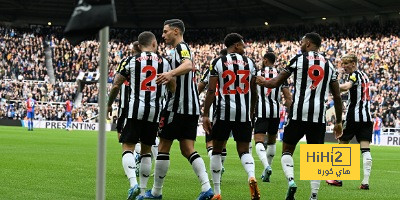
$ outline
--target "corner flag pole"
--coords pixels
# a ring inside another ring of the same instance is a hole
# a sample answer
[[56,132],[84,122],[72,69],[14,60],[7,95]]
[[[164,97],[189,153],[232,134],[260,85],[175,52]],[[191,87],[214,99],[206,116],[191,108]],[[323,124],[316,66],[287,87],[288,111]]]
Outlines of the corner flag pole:
[[108,51],[109,31],[109,27],[107,26],[103,28],[99,31],[100,39],[100,78],[99,105],[100,109],[99,116],[99,124],[98,147],[97,172],[96,185],[96,200],[105,200],[105,183],[106,153],[105,155],[106,147],[105,141],[106,139],[105,135],[106,131],[106,120],[107,112],[106,107],[107,99],[106,95],[107,91],[108,61]]

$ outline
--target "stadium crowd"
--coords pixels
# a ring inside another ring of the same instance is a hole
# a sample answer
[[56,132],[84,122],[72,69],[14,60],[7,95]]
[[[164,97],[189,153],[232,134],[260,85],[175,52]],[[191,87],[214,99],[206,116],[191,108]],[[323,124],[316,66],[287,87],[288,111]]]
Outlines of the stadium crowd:
[[[0,96],[1,100],[0,117],[9,117],[10,110],[14,110],[14,118],[19,119],[26,115],[22,103],[30,92],[36,100],[42,102],[65,102],[67,95],[75,97],[77,93],[82,92],[82,104],[73,115],[74,121],[82,120],[93,117],[97,112],[97,106],[84,107],[85,103],[98,103],[98,84],[85,85],[79,92],[75,83],[63,84],[65,82],[75,82],[79,72],[90,72],[97,71],[99,51],[99,43],[94,40],[83,42],[75,47],[70,45],[67,40],[62,37],[62,27],[44,28],[33,27],[21,29],[17,28],[0,27],[0,76],[1,80]],[[246,45],[246,55],[254,59],[259,65],[265,52],[273,52],[278,56],[275,64],[279,67],[284,67],[289,59],[300,52],[300,39],[305,33],[314,31],[324,37],[320,51],[337,66],[341,73],[340,59],[343,55],[351,52],[357,55],[359,62],[359,69],[365,72],[369,75],[371,91],[370,97],[372,103],[371,112],[379,115],[383,120],[383,126],[400,128],[400,105],[399,88],[400,78],[399,65],[400,39],[397,34],[400,30],[400,21],[391,21],[383,23],[364,21],[343,26],[338,24],[324,24],[308,26],[286,27],[276,27],[240,30],[235,31],[244,36]],[[191,47],[198,80],[213,59],[217,57],[220,50],[224,48],[222,41],[227,32],[225,29],[193,30],[188,29],[185,35],[187,41]],[[112,82],[116,68],[123,57],[132,55],[132,44],[140,30],[126,29],[112,29],[110,33],[112,38],[109,44],[109,74],[108,83]],[[39,117],[49,120],[59,120],[63,118],[63,106],[52,106],[48,103],[37,109]],[[44,47],[43,43],[47,41],[52,51],[52,64],[55,72],[56,84],[48,84],[49,79],[45,64]],[[159,53],[168,58],[171,53],[159,37]],[[161,37],[161,30],[152,30],[157,36]],[[36,80],[45,82],[20,82],[23,80]],[[332,106],[332,102],[328,101],[327,106]],[[342,78],[346,78],[343,74]]]

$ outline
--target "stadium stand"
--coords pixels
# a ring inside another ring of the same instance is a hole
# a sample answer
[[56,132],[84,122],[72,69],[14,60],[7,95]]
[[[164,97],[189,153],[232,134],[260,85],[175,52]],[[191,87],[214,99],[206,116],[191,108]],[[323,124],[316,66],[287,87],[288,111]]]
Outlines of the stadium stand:
[[[96,83],[98,60],[99,43],[95,40],[83,42],[75,47],[70,45],[67,40],[62,39],[62,27],[41,28],[35,25],[28,28],[3,27],[0,30],[0,71],[1,85],[0,89],[1,107],[0,117],[5,118],[23,119],[25,114],[22,103],[28,93],[32,93],[39,103],[37,119],[58,120],[63,120],[63,113],[65,109],[60,103],[65,101],[66,95],[70,95],[79,102],[73,118],[74,121],[89,119],[97,115],[98,87]],[[382,23],[375,21],[361,21],[343,26],[338,24],[323,24],[306,26],[286,27],[273,27],[266,29],[251,29],[235,30],[246,38],[246,54],[258,63],[266,52],[273,51],[277,56],[277,65],[283,68],[289,59],[299,52],[299,41],[304,33],[315,31],[324,37],[320,51],[326,53],[326,58],[331,60],[341,72],[340,63],[340,57],[346,53],[353,52],[359,57],[361,69],[369,75],[372,90],[371,97],[372,101],[371,112],[382,115],[384,127],[400,128],[399,84],[400,80],[399,61],[400,41],[398,36],[400,21],[389,21]],[[186,34],[187,40],[192,47],[197,75],[197,80],[223,47],[222,38],[229,30],[223,29],[210,29],[206,31],[188,29]],[[112,29],[109,54],[109,83],[111,83],[116,67],[122,58],[131,55],[132,43],[140,30],[126,29]],[[52,52],[52,61],[56,79],[56,84],[50,84],[45,65],[45,59],[43,47],[43,42],[49,42]],[[171,52],[159,38],[159,53],[167,57]],[[156,28],[153,32],[160,38],[162,32]],[[328,108],[332,106],[332,101],[326,103]],[[93,104],[88,109],[83,107],[88,104]],[[80,73],[82,77],[78,81]]]

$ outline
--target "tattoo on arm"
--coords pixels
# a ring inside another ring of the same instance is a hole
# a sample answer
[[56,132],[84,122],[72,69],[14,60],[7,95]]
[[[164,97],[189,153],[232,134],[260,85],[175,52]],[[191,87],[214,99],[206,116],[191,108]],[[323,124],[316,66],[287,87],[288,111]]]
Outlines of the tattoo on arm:
[[114,82],[111,90],[109,95],[108,104],[106,105],[111,106],[117,96],[119,92],[120,87],[126,79],[125,77],[119,74],[117,74],[114,79]]

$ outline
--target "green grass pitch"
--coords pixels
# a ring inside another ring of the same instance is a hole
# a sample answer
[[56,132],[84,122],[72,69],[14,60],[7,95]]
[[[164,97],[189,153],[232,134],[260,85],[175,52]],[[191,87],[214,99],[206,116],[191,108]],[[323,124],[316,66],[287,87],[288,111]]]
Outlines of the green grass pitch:
[[[36,129],[32,132],[27,131],[26,128],[1,126],[0,131],[0,198],[5,200],[18,199],[95,199],[97,146],[97,131],[72,131],[44,129]],[[340,188],[326,185],[324,181],[320,185],[319,199],[375,199],[400,199],[399,183],[400,179],[400,148],[373,146],[371,152],[373,159],[372,173],[370,179],[370,191],[362,191],[358,189],[360,181],[344,181],[344,186]],[[180,154],[179,147],[175,140],[171,153],[171,164],[164,184],[163,193],[164,199],[179,200],[195,199],[200,191],[199,183],[188,161]],[[108,132],[107,140],[106,199],[126,199],[127,191],[129,184],[124,174],[121,164],[121,146],[117,141],[116,132]],[[234,141],[230,140],[227,147],[228,155],[225,164],[225,172],[222,178],[222,197],[226,200],[238,200],[249,199],[249,191],[247,183],[247,177],[237,155]],[[277,142],[277,153],[272,166],[273,170],[270,183],[263,183],[259,177],[264,169],[253,148],[253,153],[256,163],[256,175],[259,180],[259,185],[261,192],[261,199],[284,199],[286,192],[287,184],[280,165],[281,143]],[[296,196],[299,200],[308,199],[310,192],[310,181],[299,181],[299,148],[294,155],[295,167],[295,176],[298,189]],[[209,172],[209,160],[207,156],[203,137],[197,137],[196,150],[200,153],[206,164],[207,169]],[[153,178],[150,178],[148,187],[152,186]]]

